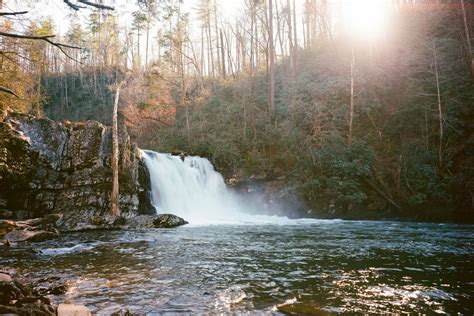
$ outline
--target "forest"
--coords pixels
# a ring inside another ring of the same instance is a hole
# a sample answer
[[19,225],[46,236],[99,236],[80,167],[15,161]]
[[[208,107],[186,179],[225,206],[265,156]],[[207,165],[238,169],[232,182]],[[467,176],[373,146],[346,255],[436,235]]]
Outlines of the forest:
[[472,315],[474,311],[474,59],[474,2],[470,0],[0,0],[0,315],[88,316],[93,315],[220,315],[447,314]]
[[[472,221],[474,195],[473,160],[474,75],[471,43],[473,19],[473,10],[471,1],[392,1],[382,4],[376,1],[370,4],[384,14],[385,26],[380,31],[365,29],[364,37],[350,24],[358,10],[357,3],[348,8],[339,2],[308,0],[245,1],[231,18],[224,8],[230,4],[216,0],[200,0],[190,7],[180,1],[139,0],[136,4],[114,8],[104,5],[82,9],[69,7],[67,29],[60,29],[53,16],[38,18],[34,2],[29,13],[19,12],[21,5],[15,2],[2,4],[0,107],[58,120],[111,122],[115,85],[122,80],[127,80],[121,95],[120,111],[132,137],[140,147],[163,152],[179,151],[209,158],[226,177],[265,179],[282,178],[309,208],[365,209],[374,194],[385,201],[378,208],[396,217]],[[16,31],[19,24],[25,31]]]

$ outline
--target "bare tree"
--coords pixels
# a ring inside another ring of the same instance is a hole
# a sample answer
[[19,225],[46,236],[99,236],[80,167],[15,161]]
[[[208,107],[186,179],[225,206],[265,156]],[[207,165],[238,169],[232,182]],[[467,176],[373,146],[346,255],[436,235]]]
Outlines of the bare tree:
[[124,82],[122,81],[117,85],[114,103],[112,121],[112,168],[113,176],[112,181],[111,204],[111,208],[110,212],[112,216],[120,216],[119,201],[119,155],[118,132],[118,121],[117,117],[118,111],[118,105],[120,94],[120,89]]
[[461,5],[463,17],[464,26],[466,39],[467,47],[468,64],[470,67],[471,78],[474,80],[474,59],[472,56],[472,47],[471,45],[470,34],[467,19],[465,5],[464,0],[461,0]]
[[350,73],[351,80],[350,93],[350,101],[349,122],[349,128],[348,141],[348,145],[351,146],[352,144],[353,119],[354,115],[354,70],[355,64],[354,49],[352,46],[351,50],[351,54]]
[[272,115],[275,107],[274,103],[275,91],[275,83],[274,62],[274,58],[275,54],[274,49],[273,24],[273,5],[272,0],[269,0],[269,8],[268,6],[269,14],[268,40],[269,44],[269,88],[269,114]]
[[439,116],[439,140],[438,155],[440,168],[442,166],[443,160],[442,152],[443,144],[443,114],[441,101],[440,86],[438,67],[437,56],[437,51],[436,42],[434,39],[433,44],[434,60],[435,74],[437,93],[438,114]]

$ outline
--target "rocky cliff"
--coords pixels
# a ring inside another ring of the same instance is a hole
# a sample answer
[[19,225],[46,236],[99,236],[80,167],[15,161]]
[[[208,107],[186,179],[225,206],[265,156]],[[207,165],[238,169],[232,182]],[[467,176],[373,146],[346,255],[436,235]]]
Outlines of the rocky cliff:
[[[111,128],[94,121],[82,123],[58,122],[17,113],[9,113],[0,120],[0,217],[22,219],[42,216],[54,213],[63,213],[63,225],[69,229],[88,219],[105,215],[110,208],[110,199],[112,183],[111,156]],[[137,215],[154,214],[155,210],[150,202],[150,183],[148,171],[141,158],[140,150],[131,143],[124,124],[120,124],[119,133],[119,143],[120,157],[119,161],[120,209],[123,217],[132,217]]]

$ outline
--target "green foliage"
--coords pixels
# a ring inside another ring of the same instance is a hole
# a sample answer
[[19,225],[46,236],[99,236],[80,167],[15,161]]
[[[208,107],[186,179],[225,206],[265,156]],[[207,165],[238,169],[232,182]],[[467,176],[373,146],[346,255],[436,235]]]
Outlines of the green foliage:
[[97,120],[106,124],[110,124],[113,104],[113,96],[109,88],[116,80],[117,71],[113,70],[96,71],[97,70],[85,70],[81,73],[71,73],[58,76],[54,75],[43,76],[42,83],[47,92],[48,103],[43,108],[44,113],[49,117],[53,119],[61,120],[65,119],[74,121]]
[[345,204],[348,203],[362,203],[367,197],[359,180],[364,177],[369,177],[372,171],[375,155],[373,149],[368,145],[366,141],[356,139],[350,148],[339,135],[331,135],[324,143],[322,147],[316,153],[322,170],[321,174],[323,182],[323,187],[326,187],[335,196],[336,200],[341,201]]
[[[449,209],[453,204],[456,165],[467,134],[472,135],[469,125],[474,97],[474,86],[469,74],[459,33],[455,27],[456,17],[449,14],[428,13],[422,17],[416,12],[399,12],[397,29],[388,43],[369,50],[365,45],[347,44],[349,40],[341,36],[298,51],[296,69],[292,73],[290,59],[284,59],[276,67],[275,113],[268,114],[268,77],[263,67],[242,71],[233,81],[186,75],[185,66],[189,61],[180,54],[189,39],[188,17],[172,4],[164,6],[163,18],[172,25],[160,38],[160,45],[164,50],[161,63],[156,65],[136,91],[144,92],[149,87],[158,86],[157,92],[134,96],[137,112],[145,112],[161,102],[175,105],[177,121],[156,127],[136,140],[155,150],[169,152],[177,150],[208,157],[222,170],[227,173],[273,177],[284,176],[310,206],[323,200],[341,209],[371,204],[375,195],[385,201],[389,200],[415,211],[437,208]],[[105,71],[96,73],[85,71],[81,77],[76,74],[66,74],[59,78],[49,77],[43,80],[51,102],[46,111],[52,118],[86,119],[93,118],[108,122],[112,97],[106,88],[115,81],[114,73]],[[351,71],[351,48],[356,59],[353,76],[355,87],[352,144],[348,144]],[[199,17],[205,28],[212,15],[208,1],[200,1]],[[441,138],[438,97],[434,66],[436,47],[443,129]],[[144,27],[143,17],[136,13],[134,26],[137,32]],[[80,30],[73,29],[71,40],[80,41]],[[65,87],[72,87],[65,98]]]
[[449,192],[451,177],[438,172],[437,163],[437,156],[436,152],[424,149],[420,146],[412,145],[406,151],[406,156],[403,166],[403,174],[409,193],[407,200],[411,206],[426,206],[428,202],[450,203],[452,198]]

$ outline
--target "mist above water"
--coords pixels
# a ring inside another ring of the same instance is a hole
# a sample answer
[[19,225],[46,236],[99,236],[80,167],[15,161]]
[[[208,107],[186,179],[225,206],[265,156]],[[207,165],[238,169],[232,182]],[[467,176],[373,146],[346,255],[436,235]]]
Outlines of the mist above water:
[[212,164],[206,159],[201,157],[189,156],[183,158],[169,154],[159,153],[147,150],[142,152],[146,164],[150,173],[152,193],[152,202],[158,213],[172,213],[184,218],[192,224],[229,223],[276,223],[289,220],[285,217],[257,215],[250,215],[258,210],[259,205],[245,200],[234,192],[227,188],[223,176],[215,170]]

